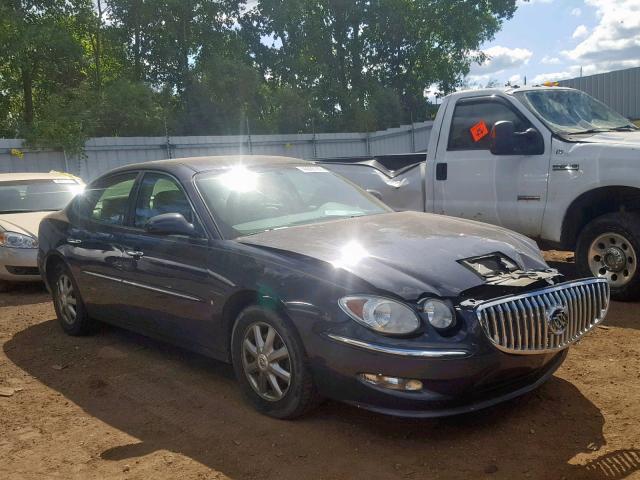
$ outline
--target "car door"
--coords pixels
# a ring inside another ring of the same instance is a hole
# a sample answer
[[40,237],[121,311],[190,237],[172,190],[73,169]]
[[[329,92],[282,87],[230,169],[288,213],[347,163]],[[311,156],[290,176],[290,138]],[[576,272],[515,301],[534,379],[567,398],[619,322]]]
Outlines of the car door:
[[[207,268],[208,254],[208,240],[190,201],[177,179],[163,172],[146,172],[140,181],[130,230],[126,233],[123,242],[126,256],[134,265],[124,273],[124,280],[131,289],[132,298],[131,305],[137,316],[155,331],[179,342],[195,343],[208,347],[212,342],[212,300],[218,290]],[[168,213],[179,213],[196,226],[197,235],[190,237],[182,235],[160,235],[149,233],[145,230],[146,223],[154,216]]]
[[124,271],[131,267],[131,262],[126,257],[122,243],[123,235],[126,231],[131,208],[130,202],[139,172],[130,172],[107,177],[89,186],[82,197],[78,198],[74,206],[73,221],[66,240],[67,258],[89,313],[98,319],[120,323],[120,321],[128,318],[126,307],[128,292],[121,282]]
[[[449,108],[445,115],[443,125],[450,125],[448,139],[438,145],[435,181],[435,212],[504,226],[532,236],[538,235],[540,231],[547,190],[550,135],[539,122],[518,111],[508,100],[496,96],[458,99],[453,109]],[[494,123],[503,120],[513,121],[516,132],[522,132],[533,126],[543,134],[545,143],[545,153],[540,155],[512,155],[496,156],[489,153],[490,133]]]

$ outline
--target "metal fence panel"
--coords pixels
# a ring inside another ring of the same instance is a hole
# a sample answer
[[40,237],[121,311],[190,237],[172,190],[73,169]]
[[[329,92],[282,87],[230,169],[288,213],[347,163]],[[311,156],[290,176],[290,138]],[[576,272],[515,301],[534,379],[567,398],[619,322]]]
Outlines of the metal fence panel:
[[[24,149],[22,140],[10,139],[0,139],[0,172],[44,172],[52,170],[66,171],[80,176],[87,182],[105,172],[117,167],[129,164],[169,158],[178,158],[200,156],[246,154],[281,155],[311,160],[316,159],[342,157],[367,157],[375,155],[426,152],[428,145],[433,122],[427,121],[371,133],[332,133],[314,134],[210,136],[178,137],[132,137],[92,138],[86,142],[84,158],[66,158],[63,151]],[[23,158],[12,154],[12,149],[17,149]]]
[[640,67],[609,72],[600,74],[565,80],[558,82],[561,86],[579,89],[598,99],[612,108],[624,116],[633,120],[640,119]]

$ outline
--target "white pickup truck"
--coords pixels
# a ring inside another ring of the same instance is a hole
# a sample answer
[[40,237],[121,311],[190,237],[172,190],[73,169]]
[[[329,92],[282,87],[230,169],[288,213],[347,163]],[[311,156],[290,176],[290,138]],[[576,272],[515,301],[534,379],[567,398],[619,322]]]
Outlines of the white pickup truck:
[[330,162],[325,165],[375,193],[394,208],[420,210],[476,220],[509,228],[557,248],[575,250],[577,266],[581,275],[605,278],[610,282],[613,297],[623,301],[640,297],[640,269],[637,265],[640,252],[640,130],[628,120],[585,93],[573,89],[556,87],[529,87],[521,88],[476,90],[455,93],[443,99],[435,120],[425,162],[390,171],[373,162]]

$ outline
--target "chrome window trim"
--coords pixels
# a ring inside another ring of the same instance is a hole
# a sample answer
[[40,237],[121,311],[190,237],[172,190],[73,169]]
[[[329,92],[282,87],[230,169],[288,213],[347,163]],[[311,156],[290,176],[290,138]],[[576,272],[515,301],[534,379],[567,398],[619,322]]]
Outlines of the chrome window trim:
[[363,341],[330,333],[326,335],[333,340],[339,342],[358,348],[374,352],[399,356],[422,358],[460,358],[470,356],[470,352],[463,350],[450,350],[428,349],[414,349],[391,347]]
[[193,296],[158,287],[131,281],[120,278],[84,270],[83,273],[92,276],[109,280],[114,282],[132,286],[169,295],[180,298],[196,302],[203,302],[204,300],[198,297]]

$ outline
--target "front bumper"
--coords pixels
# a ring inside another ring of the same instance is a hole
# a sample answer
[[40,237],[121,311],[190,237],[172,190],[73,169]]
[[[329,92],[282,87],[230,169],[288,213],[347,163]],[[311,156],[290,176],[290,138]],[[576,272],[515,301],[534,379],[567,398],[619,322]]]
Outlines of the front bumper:
[[12,282],[32,282],[41,280],[38,270],[37,255],[38,249],[24,249],[0,247],[0,280]]
[[[368,350],[334,339],[328,339],[327,351],[322,361],[312,362],[319,390],[328,397],[381,413],[407,417],[433,417],[453,415],[478,410],[510,399],[535,389],[553,375],[565,359],[567,351],[537,355],[510,355],[496,350],[470,351],[459,349],[413,349],[414,355],[404,356],[397,352],[380,352]],[[360,379],[360,373],[370,373],[422,381],[423,389],[418,391],[397,391],[373,385]]]
[[[506,354],[497,351],[473,354],[462,350],[415,350],[412,357],[402,357],[399,352],[384,353],[366,352],[362,350],[356,354],[361,357],[350,364],[323,368],[318,372],[319,388],[330,396],[362,408],[393,416],[424,418],[454,415],[479,410],[522,395],[538,387],[552,376],[566,358],[567,350],[554,353],[531,356],[519,356]],[[358,373],[375,373],[402,378],[421,380],[424,389],[415,392],[392,390],[367,383],[359,378]],[[349,357],[357,352],[343,352]],[[380,354],[387,358],[377,358]]]
[[[500,351],[492,345],[472,312],[457,312],[464,326],[461,332],[449,338],[438,338],[432,333],[416,338],[403,339],[386,337],[373,333],[351,321],[342,321],[336,317],[326,315],[321,319],[311,313],[298,310],[290,313],[304,344],[317,388],[326,397],[385,414],[408,417],[433,417],[453,415],[478,410],[510,399],[535,389],[553,375],[566,358],[567,349],[528,355],[515,355]],[[394,390],[375,385],[362,379],[361,374],[370,374],[422,381],[422,389],[417,391]]]

